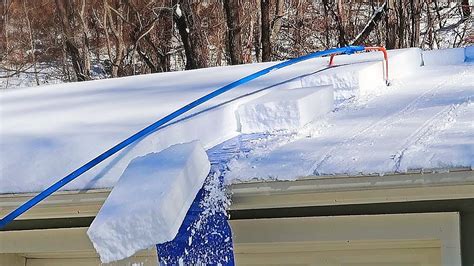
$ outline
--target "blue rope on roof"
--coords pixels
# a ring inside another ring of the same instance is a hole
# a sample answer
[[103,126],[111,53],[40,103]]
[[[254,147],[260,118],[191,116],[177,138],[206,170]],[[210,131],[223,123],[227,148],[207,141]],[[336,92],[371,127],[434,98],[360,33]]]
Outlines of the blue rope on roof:
[[300,62],[315,58],[333,54],[350,54],[364,50],[364,46],[345,46],[347,47],[335,48],[316,52],[303,56],[285,61],[274,65],[259,71],[228,84],[190,103],[171,113],[129,137],[77,169],[72,172],[14,210],[0,220],[0,229],[2,229],[16,218],[73,180],[108,158],[134,142],[154,132],[167,123],[181,115],[202,104],[232,89],[269,73],[275,70],[287,67]]

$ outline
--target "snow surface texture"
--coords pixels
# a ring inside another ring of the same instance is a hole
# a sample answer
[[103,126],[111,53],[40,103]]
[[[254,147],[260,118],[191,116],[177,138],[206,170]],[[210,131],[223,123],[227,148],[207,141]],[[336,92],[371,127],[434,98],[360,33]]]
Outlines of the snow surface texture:
[[228,183],[241,182],[256,179],[283,179],[290,180],[309,175],[356,175],[396,173],[419,169],[447,169],[461,167],[474,167],[474,105],[471,101],[474,97],[474,65],[457,65],[452,66],[420,67],[413,76],[395,81],[393,85],[379,94],[342,105],[334,112],[326,117],[327,123],[323,125],[313,124],[315,134],[308,137],[301,135],[289,140],[284,136],[272,143],[281,142],[269,148],[262,144],[238,159],[231,162],[229,166],[231,170],[226,177]]
[[282,90],[274,91],[242,105],[238,108],[238,116],[240,120],[241,130],[242,133],[266,132],[277,130],[297,130],[313,120],[317,117],[327,113],[333,109],[334,103],[334,92],[332,86],[324,86],[318,87],[303,88],[288,90]]
[[[392,143],[395,132],[384,134],[384,128],[374,127],[362,131],[371,124],[382,124],[392,113],[404,108],[409,102],[429,89],[439,93],[411,107],[414,114],[425,113],[429,106],[449,105],[457,101],[442,95],[459,91],[472,95],[472,65],[467,65],[421,67],[422,54],[420,49],[389,50],[389,74],[393,85],[387,88],[383,83],[382,53],[376,52],[335,57],[335,66],[327,70],[328,58],[320,58],[304,62],[282,70],[276,71],[216,98],[191,112],[185,118],[150,135],[105,161],[62,189],[67,190],[113,187],[132,159],[154,152],[158,152],[174,144],[199,139],[206,150],[240,134],[236,117],[237,107],[272,91],[327,85],[334,86],[337,103],[335,111],[294,132],[271,132],[266,135],[259,135],[256,145],[266,146],[266,138],[271,139],[273,149],[259,150],[257,146],[254,151],[247,154],[250,169],[249,174],[260,166],[251,163],[253,155],[269,162],[285,162],[278,152],[284,146],[295,145],[306,140],[309,149],[322,151],[331,144],[343,142],[357,144],[350,139],[371,138],[379,143]],[[273,64],[266,63],[137,76],[132,77],[1,91],[0,96],[0,180],[0,193],[40,191],[112,146],[153,122],[191,101],[221,86]],[[317,164],[326,154],[295,153],[289,162],[298,160],[301,165]],[[400,119],[408,125],[416,125],[431,118],[429,114],[423,116],[408,116]],[[293,178],[302,174],[312,174],[315,168],[298,166]],[[470,167],[466,162],[443,157],[445,165],[459,165]],[[346,171],[347,167],[339,169],[326,167],[320,173],[336,174]],[[391,148],[374,146],[369,154],[382,154]],[[472,150],[470,143],[459,143],[456,149]],[[335,155],[339,150],[327,150],[326,162]],[[466,123],[460,129],[466,135],[473,131]],[[364,163],[362,154],[358,164],[366,164],[368,169],[374,165],[370,162]],[[403,135],[411,131],[411,127],[399,127]],[[345,165],[353,164],[352,157],[345,156]],[[370,129],[382,131],[379,137],[376,132],[365,136]],[[245,162],[243,158],[237,160],[244,171]],[[263,170],[258,178],[265,178],[269,175]],[[377,168],[364,170],[375,172],[381,169]],[[406,165],[402,159],[400,166]]]
[[462,64],[465,60],[465,48],[455,48],[453,49],[444,49],[428,51],[423,51],[423,62],[425,66],[442,65],[451,65]]
[[196,195],[203,185],[210,170],[210,164],[206,152],[198,141],[174,145],[158,153],[151,153],[133,160],[126,169],[102,207],[87,232],[103,263],[123,259],[132,255],[137,251],[151,247],[158,243],[163,243],[171,240],[175,237],[184,218]]

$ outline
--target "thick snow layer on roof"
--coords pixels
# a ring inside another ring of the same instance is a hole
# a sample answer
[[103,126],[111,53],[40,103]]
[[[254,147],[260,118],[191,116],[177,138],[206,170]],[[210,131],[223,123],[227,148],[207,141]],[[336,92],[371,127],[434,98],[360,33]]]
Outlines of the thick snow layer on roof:
[[280,147],[267,149],[264,144],[231,163],[230,172],[227,177],[228,182],[245,181],[255,178],[290,179],[311,175],[326,175],[341,174],[345,175],[378,174],[404,172],[411,169],[436,168],[474,167],[474,81],[474,65],[422,67],[411,77],[394,81],[393,85],[383,90],[378,94],[346,104],[325,118],[325,124],[317,123],[308,126],[315,134],[309,136],[301,135],[289,141],[282,138]]
[[[274,72],[224,94],[189,113],[187,118],[150,135],[97,166],[68,185],[63,189],[78,189],[112,187],[132,160],[151,152],[158,152],[172,145],[198,139],[208,149],[233,137],[245,141],[237,146],[246,148],[245,153],[235,149],[237,156],[230,165],[243,175],[228,176],[234,181],[267,176],[289,178],[316,173],[324,174],[374,172],[382,173],[416,167],[457,166],[472,167],[472,124],[467,117],[466,123],[457,123],[473,108],[469,101],[473,94],[473,65],[466,65],[420,67],[422,62],[420,49],[393,50],[389,54],[392,86],[387,88],[383,85],[381,53],[374,53],[335,57],[336,67],[326,71],[328,58],[314,59]],[[0,193],[40,191],[127,137],[189,102],[223,85],[275,63],[267,63],[138,76],[115,79],[0,91]],[[240,134],[235,112],[239,106],[274,90],[316,86],[333,85],[338,102],[335,111],[295,132],[273,132],[265,135],[236,137]],[[428,152],[436,159],[428,163],[418,160],[411,165],[404,158],[417,157],[415,147],[421,147],[419,153]],[[442,156],[443,149],[459,149],[458,156]],[[452,138],[453,147],[443,145],[445,138]],[[398,157],[402,158],[394,169],[391,161]],[[450,115],[454,118],[449,123],[441,122]],[[435,132],[436,137],[428,138],[429,132]],[[445,127],[432,127],[444,123]]]

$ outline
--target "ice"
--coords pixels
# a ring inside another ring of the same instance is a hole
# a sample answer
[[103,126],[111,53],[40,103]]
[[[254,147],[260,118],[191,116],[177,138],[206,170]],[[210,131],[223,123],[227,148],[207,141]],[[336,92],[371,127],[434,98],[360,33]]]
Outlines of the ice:
[[465,60],[465,48],[455,48],[453,49],[444,49],[427,51],[423,51],[422,56],[423,54],[423,61],[425,66],[446,65],[454,65],[463,63]]
[[117,183],[89,228],[87,233],[100,257],[102,262],[106,263],[128,257],[140,250],[151,247],[156,244],[172,240],[176,235],[181,224],[198,191],[202,187],[210,169],[210,164],[206,152],[198,141],[174,145],[158,153],[151,153],[132,160]]
[[302,88],[287,90],[277,90],[242,105],[238,109],[238,115],[241,127],[241,132],[245,133],[264,132],[279,130],[294,130],[302,127],[317,117],[327,113],[333,109],[334,103],[334,89],[330,86]]

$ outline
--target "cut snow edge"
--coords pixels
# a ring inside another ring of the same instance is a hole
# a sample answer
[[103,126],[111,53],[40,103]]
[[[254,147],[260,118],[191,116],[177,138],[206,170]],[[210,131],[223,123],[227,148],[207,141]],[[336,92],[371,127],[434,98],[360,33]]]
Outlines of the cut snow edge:
[[92,223],[87,233],[100,257],[101,261],[105,263],[123,259],[133,255],[138,251],[151,247],[156,244],[171,241],[176,235],[188,210],[210,171],[210,162],[204,149],[198,141],[174,145],[158,153],[151,153],[133,160],[127,167]]

